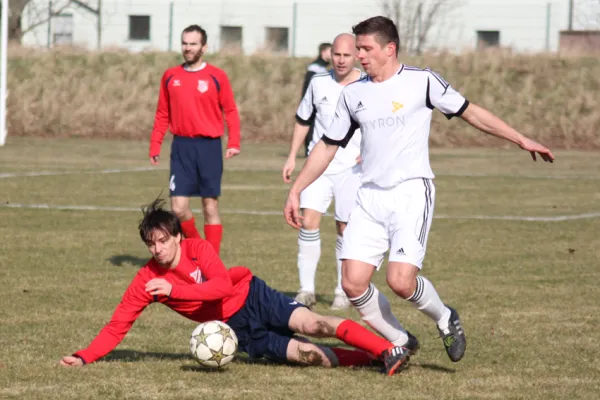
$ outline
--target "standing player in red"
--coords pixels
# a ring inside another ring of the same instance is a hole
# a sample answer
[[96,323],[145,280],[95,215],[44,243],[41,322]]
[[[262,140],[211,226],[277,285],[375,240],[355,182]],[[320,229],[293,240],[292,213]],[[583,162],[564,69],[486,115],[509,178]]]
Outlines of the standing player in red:
[[[137,274],[125,292],[111,319],[86,349],[79,350],[72,355],[63,357],[59,364],[66,366],[79,366],[96,361],[111,352],[122,340],[145,308],[152,303],[162,303],[188,319],[198,322],[217,320],[225,322],[234,330],[238,338],[238,348],[253,358],[265,357],[275,361],[327,367],[372,365],[374,359],[383,361],[386,373],[390,375],[400,371],[407,361],[408,349],[394,345],[351,320],[318,315],[294,300],[274,290],[244,267],[234,267],[227,270],[210,244],[202,239],[182,239],[180,222],[175,213],[162,209],[162,200],[158,199],[144,210],[144,217],[139,226],[140,235],[153,257]],[[351,350],[319,346],[304,339],[295,337],[295,333],[316,337],[335,337],[361,350]]]
[[166,70],[162,77],[153,130],[151,135],[149,157],[152,165],[158,165],[161,145],[168,128],[173,134],[170,164],[170,187],[171,208],[180,219],[184,236],[188,238],[200,238],[190,207],[190,197],[201,197],[204,216],[204,232],[206,240],[212,244],[218,255],[222,236],[222,227],[218,209],[218,200],[221,190],[221,181],[223,169],[223,159],[221,138],[224,133],[223,112],[228,130],[228,143],[224,158],[228,159],[240,153],[240,120],[232,89],[226,73],[220,69],[203,61],[202,57],[206,50],[207,35],[204,29],[197,25],[191,25],[183,30],[181,38],[182,52],[185,62],[181,65]]

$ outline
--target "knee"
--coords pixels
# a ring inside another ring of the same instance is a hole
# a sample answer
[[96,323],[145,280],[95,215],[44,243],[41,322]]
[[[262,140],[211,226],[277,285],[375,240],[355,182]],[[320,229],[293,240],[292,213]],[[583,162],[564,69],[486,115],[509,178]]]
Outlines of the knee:
[[299,343],[298,348],[298,361],[302,364],[312,366],[323,366],[327,367],[331,366],[329,362],[325,360],[322,354],[318,350],[317,346],[311,343]]
[[218,215],[218,201],[215,199],[209,198],[211,199],[207,198],[203,200],[203,211],[205,218],[217,217]]
[[314,337],[336,337],[336,328],[334,322],[336,321],[329,321],[324,318],[318,315],[316,318],[306,321],[303,325],[302,329],[304,334]]
[[315,230],[319,229],[320,223],[320,219],[315,217],[311,214],[307,214],[309,215],[304,215],[304,219],[302,221],[302,228],[306,230]]
[[401,278],[393,279],[388,278],[387,282],[389,286],[396,294],[404,299],[409,298],[414,293],[416,286],[416,278],[406,277]]
[[364,282],[359,280],[353,279],[349,277],[343,276],[342,279],[342,287],[348,298],[354,298],[359,296],[363,294],[368,289],[369,285],[369,281]]
[[186,206],[175,203],[171,205],[171,208],[173,213],[182,221],[183,221],[187,220],[191,218],[191,210]]

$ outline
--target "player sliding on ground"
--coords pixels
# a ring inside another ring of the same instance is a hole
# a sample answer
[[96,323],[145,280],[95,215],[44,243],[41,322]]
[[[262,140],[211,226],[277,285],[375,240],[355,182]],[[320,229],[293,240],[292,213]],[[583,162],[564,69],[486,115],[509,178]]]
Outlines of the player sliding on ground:
[[[96,361],[111,352],[122,340],[145,308],[153,302],[162,303],[183,316],[199,323],[214,320],[226,322],[235,332],[239,341],[239,350],[247,353],[252,358],[264,357],[272,360],[324,367],[373,365],[373,360],[382,361],[387,375],[399,372],[405,363],[408,353],[406,348],[396,346],[353,321],[316,314],[301,304],[271,288],[245,267],[226,268],[212,246],[203,239],[182,239],[180,220],[173,212],[163,209],[163,201],[158,199],[143,209],[144,216],[139,226],[140,235],[153,257],[139,271],[125,292],[111,319],[88,347],[63,358],[59,363],[65,366],[79,366]],[[314,337],[334,337],[361,350],[351,350],[319,346],[299,337],[294,337],[296,333]]]

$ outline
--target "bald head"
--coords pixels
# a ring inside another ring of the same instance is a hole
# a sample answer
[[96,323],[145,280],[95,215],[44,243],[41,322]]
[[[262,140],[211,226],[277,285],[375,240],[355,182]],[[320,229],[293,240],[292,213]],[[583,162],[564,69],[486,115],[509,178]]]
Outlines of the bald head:
[[332,52],[336,52],[336,48],[340,53],[340,51],[344,53],[351,52],[356,52],[355,41],[354,35],[347,33],[343,33],[336,36],[333,42],[332,47]]
[[332,44],[332,58],[334,71],[336,75],[336,79],[339,81],[344,80],[353,70],[354,64],[356,60],[357,51],[353,34],[343,33],[336,36]]

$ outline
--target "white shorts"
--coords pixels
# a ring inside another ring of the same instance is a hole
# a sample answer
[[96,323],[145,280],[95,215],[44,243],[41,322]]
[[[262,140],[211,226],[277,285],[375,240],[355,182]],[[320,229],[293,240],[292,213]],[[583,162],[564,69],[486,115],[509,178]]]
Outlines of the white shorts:
[[403,182],[394,188],[383,189],[371,184],[364,185],[359,189],[357,199],[358,205],[352,212],[343,236],[343,247],[340,259],[351,259],[369,263],[379,269],[383,261],[385,253],[389,250],[389,261],[409,263],[421,269],[426,250],[427,239],[433,216],[435,196],[435,187],[431,179],[413,179]]
[[300,193],[300,208],[315,210],[323,214],[327,212],[333,198],[335,198],[335,221],[347,222],[351,211],[357,206],[356,198],[357,192],[360,185],[361,169],[359,165],[352,168],[337,174],[326,174],[322,175],[304,190]]

